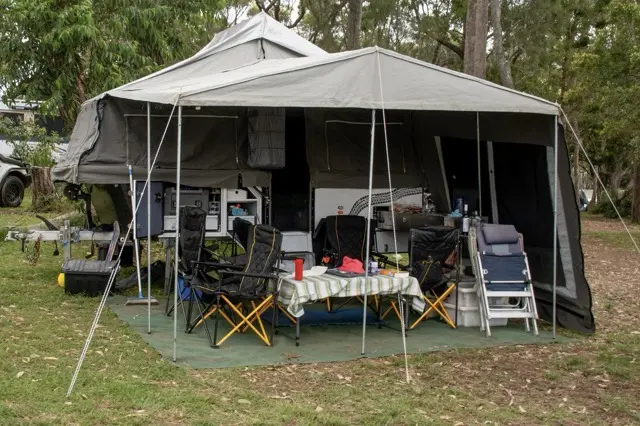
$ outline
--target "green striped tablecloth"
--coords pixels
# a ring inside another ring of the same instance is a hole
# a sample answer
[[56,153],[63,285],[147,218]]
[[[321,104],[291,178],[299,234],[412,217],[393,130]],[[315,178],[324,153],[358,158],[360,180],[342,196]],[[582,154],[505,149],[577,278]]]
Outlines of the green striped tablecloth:
[[401,278],[378,275],[367,277],[356,277],[348,278],[326,274],[310,277],[306,277],[300,281],[296,281],[289,274],[281,276],[278,284],[279,288],[278,301],[285,306],[290,314],[297,318],[301,317],[304,313],[303,305],[321,300],[330,297],[346,297],[382,295],[401,294],[417,297],[421,297],[422,293],[416,278],[412,277]]

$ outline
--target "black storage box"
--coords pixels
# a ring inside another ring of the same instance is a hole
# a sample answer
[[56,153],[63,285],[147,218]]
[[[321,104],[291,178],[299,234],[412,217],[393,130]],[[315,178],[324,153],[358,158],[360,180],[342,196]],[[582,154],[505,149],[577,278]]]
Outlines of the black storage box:
[[[122,247],[122,243],[118,242],[114,254],[116,258],[121,249],[122,249],[121,261],[120,262],[121,266],[124,267],[134,266],[134,247],[132,242],[129,241],[125,243],[124,250]],[[106,242],[97,242],[96,246],[98,250],[97,255],[97,260],[105,260],[109,249],[110,243]]]
[[64,263],[61,270],[64,274],[65,293],[70,294],[85,294],[86,296],[93,297],[103,294],[107,285],[112,270],[116,265],[115,261],[108,262],[104,261],[77,259],[73,259]]

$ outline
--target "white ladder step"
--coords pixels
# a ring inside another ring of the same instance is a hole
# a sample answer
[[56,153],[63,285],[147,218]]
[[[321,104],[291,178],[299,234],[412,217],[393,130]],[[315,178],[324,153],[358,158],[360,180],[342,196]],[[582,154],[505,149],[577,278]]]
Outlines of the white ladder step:
[[495,310],[489,310],[488,315],[489,319],[498,318],[506,318],[510,319],[521,318],[533,318],[537,319],[536,315],[532,312],[521,311],[513,310],[509,311],[509,310]]
[[487,296],[487,297],[491,298],[492,297],[520,297],[524,298],[528,297],[532,297],[532,293],[529,291],[490,291],[486,290],[485,292]]

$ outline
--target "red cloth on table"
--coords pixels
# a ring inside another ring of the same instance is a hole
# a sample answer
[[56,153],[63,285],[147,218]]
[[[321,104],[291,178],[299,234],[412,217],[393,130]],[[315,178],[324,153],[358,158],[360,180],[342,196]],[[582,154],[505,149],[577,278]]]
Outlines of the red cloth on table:
[[365,272],[363,268],[363,264],[360,260],[351,258],[347,256],[344,256],[342,263],[342,265],[337,269],[343,272],[348,272],[361,274]]

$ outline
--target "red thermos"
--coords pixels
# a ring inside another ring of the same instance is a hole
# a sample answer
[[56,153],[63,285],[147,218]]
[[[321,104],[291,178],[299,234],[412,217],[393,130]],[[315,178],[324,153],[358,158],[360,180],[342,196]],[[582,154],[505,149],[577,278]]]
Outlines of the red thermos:
[[303,267],[304,259],[298,258],[294,260],[294,279],[299,281],[303,279]]

